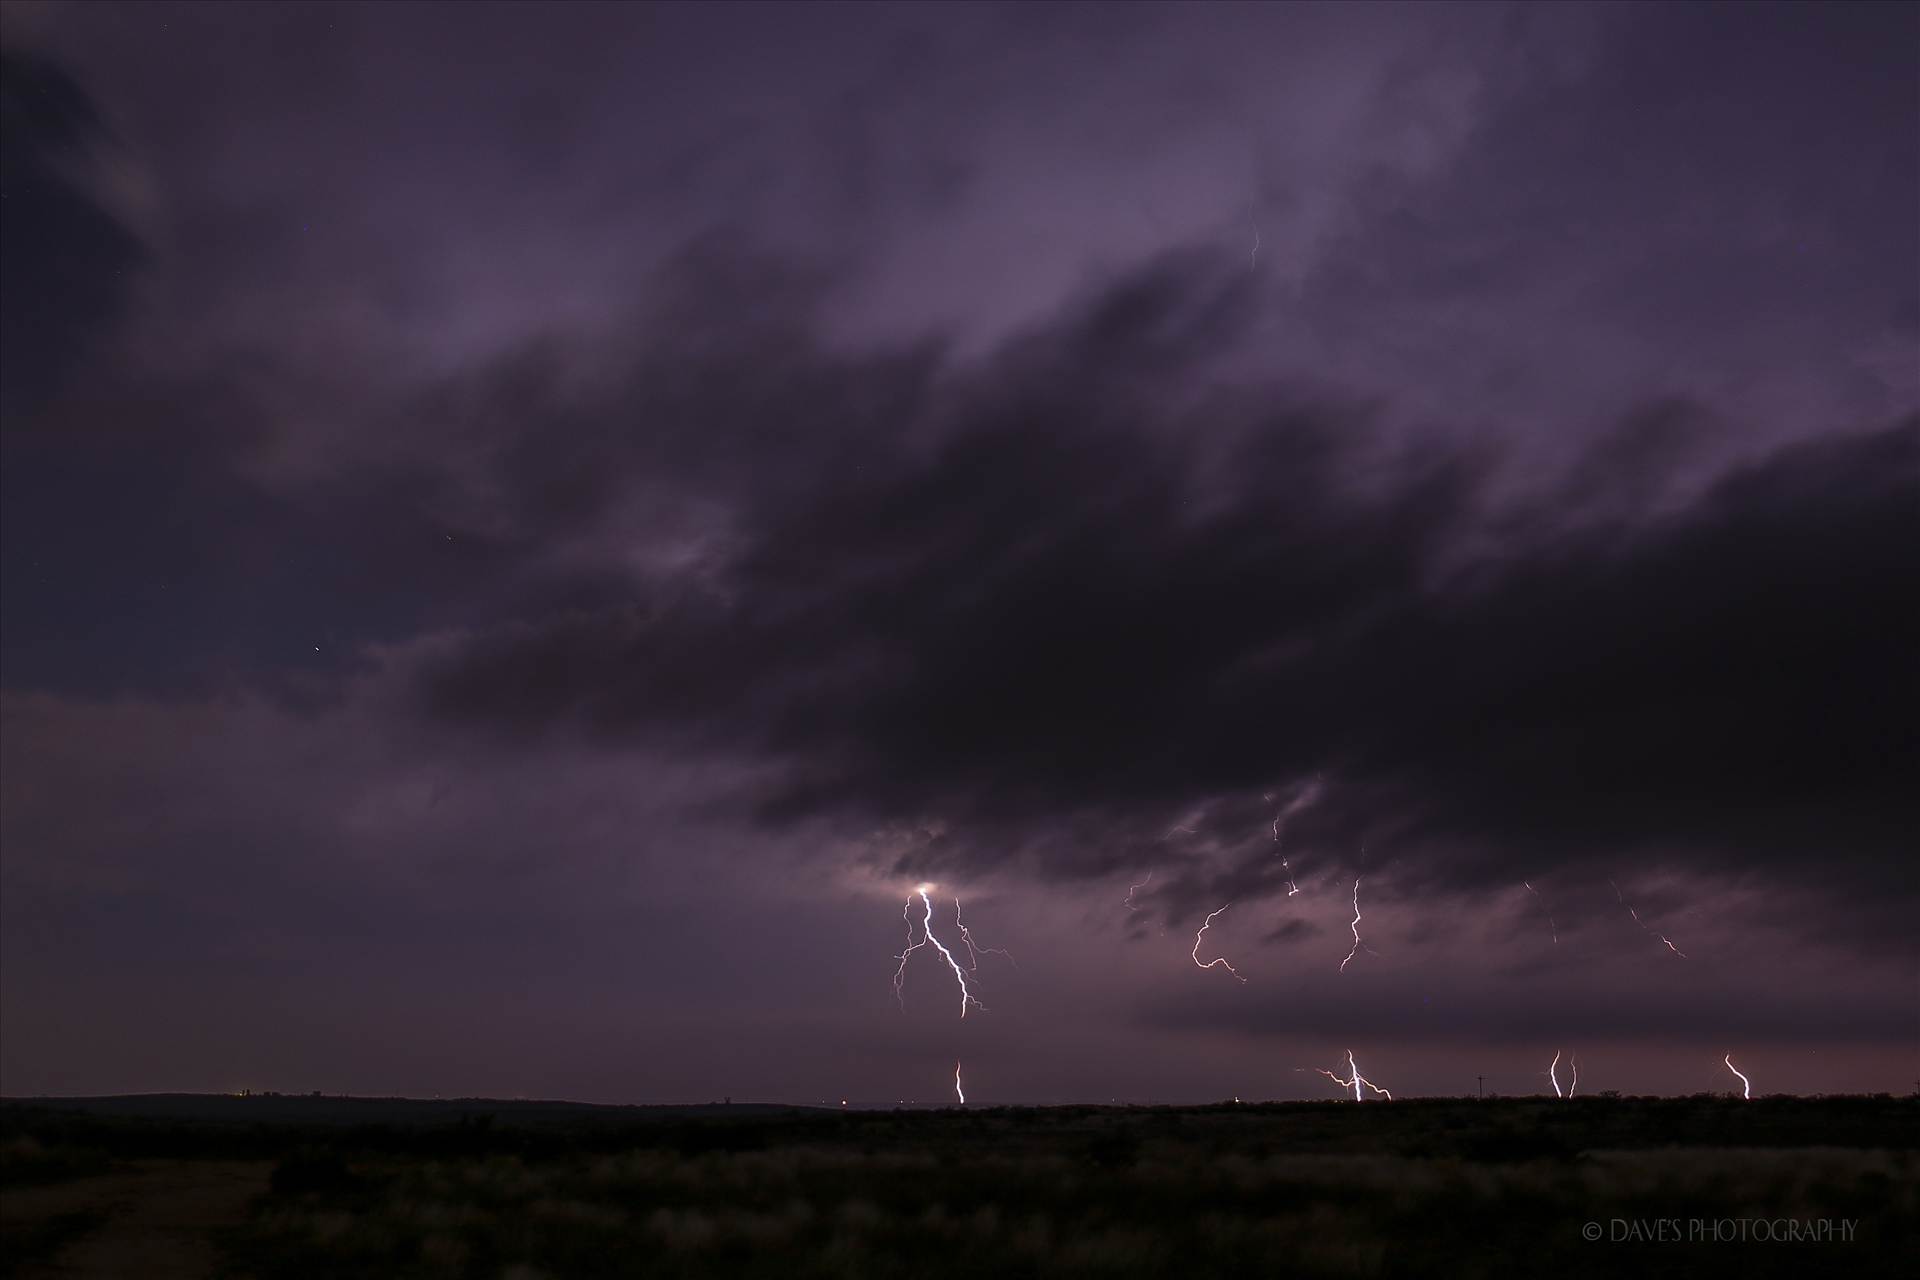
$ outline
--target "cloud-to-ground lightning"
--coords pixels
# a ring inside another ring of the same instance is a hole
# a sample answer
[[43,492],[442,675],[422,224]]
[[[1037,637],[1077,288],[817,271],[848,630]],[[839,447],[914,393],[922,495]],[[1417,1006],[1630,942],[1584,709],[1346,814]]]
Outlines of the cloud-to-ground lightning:
[[985,1009],[973,995],[967,983],[968,969],[959,965],[956,958],[932,933],[930,890],[935,886],[923,883],[913,891],[922,901],[924,909],[920,940],[914,942],[914,923],[911,913],[912,895],[903,908],[903,916],[908,922],[907,946],[896,958],[900,963],[893,980],[893,987],[896,998],[904,1008],[903,987],[905,971],[911,954],[930,943],[946,962],[956,978],[962,996],[960,1016],[964,1018],[970,1006]]
[[1339,972],[1344,973],[1347,966],[1361,949],[1366,949],[1371,954],[1376,954],[1363,941],[1358,927],[1362,919],[1361,910],[1358,903],[1358,893],[1362,877],[1356,877],[1352,895],[1352,903],[1355,913],[1350,925],[1353,936],[1353,945],[1347,957],[1343,959],[1339,966]]
[[1362,1086],[1390,1100],[1393,1096],[1390,1091],[1375,1084],[1363,1076],[1358,1069],[1353,1051],[1349,1050],[1349,1077],[1343,1078],[1328,1069],[1315,1068],[1315,1070],[1344,1088],[1352,1089],[1355,1101],[1364,1101]]
[[[1563,1090],[1559,1084],[1559,1059],[1561,1059],[1561,1050],[1553,1050],[1553,1061],[1548,1062],[1548,1079],[1553,1081],[1553,1097],[1558,1098],[1572,1098],[1572,1090]],[[1578,1069],[1574,1069],[1574,1085],[1581,1081]]]
[[1570,1055],[1569,1062],[1571,1075],[1566,1097],[1571,1100],[1577,1092],[1578,1078],[1578,1072],[1577,1055]]
[[1540,905],[1549,922],[1552,939],[1556,946],[1558,942],[1557,931],[1557,924],[1549,908],[1545,905],[1544,900],[1528,881],[1523,881],[1523,885]]
[[1194,962],[1200,969],[1210,969],[1217,966],[1224,967],[1226,971],[1242,983],[1247,982],[1222,955],[1204,963],[1200,959],[1198,953],[1204,935],[1216,917],[1226,911],[1233,904],[1229,903],[1209,914],[1196,934],[1191,954]]
[[1740,1079],[1743,1087],[1743,1099],[1751,1099],[1750,1082],[1747,1076],[1731,1063],[1730,1053],[1722,1059],[1729,1070]]
[[1637,912],[1631,905],[1626,903],[1617,884],[1613,880],[1607,881],[1613,889],[1620,904],[1627,909],[1634,923],[1644,932],[1659,939],[1672,953],[1681,958],[1689,958],[1667,936],[1649,927],[1638,917]]
[[961,1063],[956,1061],[954,1080],[955,1091],[960,1105],[966,1105],[966,1099],[961,1074]]

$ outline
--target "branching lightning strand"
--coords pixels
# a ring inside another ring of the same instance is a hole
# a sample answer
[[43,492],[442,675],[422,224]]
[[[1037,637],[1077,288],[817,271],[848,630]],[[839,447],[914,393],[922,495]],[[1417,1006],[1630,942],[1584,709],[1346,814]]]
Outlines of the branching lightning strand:
[[930,885],[922,885],[913,892],[923,901],[924,913],[920,923],[921,933],[919,942],[914,941],[914,923],[911,913],[912,895],[903,907],[903,916],[908,922],[908,946],[895,958],[900,962],[893,980],[893,987],[896,998],[904,1009],[903,987],[905,971],[911,955],[922,947],[931,944],[946,962],[956,978],[962,996],[960,1016],[964,1018],[970,1006],[985,1010],[984,1006],[974,997],[967,983],[967,969],[960,966],[953,954],[933,934],[931,928],[931,914]]
[[1197,954],[1203,937],[1215,918],[1226,911],[1233,904],[1229,903],[1209,914],[1196,934],[1191,954],[1195,965],[1202,969],[1209,969],[1220,966],[1242,983],[1247,982],[1222,955],[1213,960],[1203,963]]

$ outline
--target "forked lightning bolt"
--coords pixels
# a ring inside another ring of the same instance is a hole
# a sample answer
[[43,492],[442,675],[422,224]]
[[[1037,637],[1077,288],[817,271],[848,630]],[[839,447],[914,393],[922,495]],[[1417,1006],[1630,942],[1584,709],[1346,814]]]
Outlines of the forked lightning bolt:
[[1743,1088],[1743,1098],[1751,1100],[1750,1080],[1732,1064],[1729,1053],[1722,1059],[1729,1070],[1741,1080]]
[[1373,1091],[1377,1094],[1391,1100],[1393,1095],[1387,1090],[1366,1079],[1358,1070],[1353,1052],[1350,1050],[1348,1055],[1350,1075],[1344,1079],[1332,1071],[1324,1069],[1314,1069],[1344,1088],[1351,1088],[1356,1101],[1363,1100],[1362,1086]]
[[1224,913],[1232,904],[1230,903],[1209,914],[1195,936],[1194,945],[1191,952],[1194,963],[1201,969],[1210,969],[1217,966],[1224,967],[1226,971],[1242,983],[1247,982],[1222,955],[1206,963],[1200,960],[1198,953],[1204,934],[1218,915]]
[[[920,926],[921,933],[919,941],[914,941],[914,923],[911,913],[912,895],[903,908],[903,916],[908,922],[907,947],[895,958],[900,962],[893,979],[894,994],[904,1010],[903,987],[905,971],[911,954],[930,943],[946,963],[956,978],[962,996],[960,1016],[964,1019],[969,1007],[985,1008],[973,995],[967,983],[967,974],[970,970],[959,965],[954,955],[932,934],[930,892],[932,884],[923,884],[913,891],[922,901],[924,910]],[[963,938],[967,933],[962,925]],[[969,939],[970,953],[973,945]]]

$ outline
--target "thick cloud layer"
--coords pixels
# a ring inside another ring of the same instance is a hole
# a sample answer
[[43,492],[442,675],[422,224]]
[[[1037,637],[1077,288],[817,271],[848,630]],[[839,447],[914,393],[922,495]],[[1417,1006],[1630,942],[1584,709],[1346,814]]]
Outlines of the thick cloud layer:
[[[1327,774],[1326,795],[1291,825],[1296,848],[1420,852],[1425,874],[1454,885],[1511,881],[1530,868],[1650,854],[1683,865],[1791,874],[1812,844],[1852,890],[1900,851],[1913,825],[1915,600],[1899,587],[1920,528],[1920,421],[1821,437],[1732,468],[1688,500],[1663,506],[1661,453],[1685,454],[1691,418],[1680,408],[1646,409],[1517,506],[1486,498],[1500,459],[1476,448],[1387,448],[1362,407],[1301,399],[1283,386],[1212,384],[1205,366],[1245,315],[1237,282],[1219,264],[1176,258],[1154,266],[978,364],[932,372],[913,359],[838,361],[790,338],[678,356],[664,387],[651,366],[633,376],[634,398],[566,409],[600,425],[591,451],[514,440],[491,484],[509,510],[534,511],[554,486],[609,494],[598,519],[669,474],[697,496],[714,456],[754,459],[745,492],[711,489],[725,529],[687,543],[695,565],[542,619],[482,631],[433,656],[421,678],[428,713],[536,742],[552,734],[707,743],[784,761],[784,782],[757,800],[768,823],[825,811],[868,823],[921,818],[949,829],[952,870],[1026,850],[1042,874],[1091,875],[1133,865],[1181,807]],[[695,443],[673,431],[674,416],[706,424]]]

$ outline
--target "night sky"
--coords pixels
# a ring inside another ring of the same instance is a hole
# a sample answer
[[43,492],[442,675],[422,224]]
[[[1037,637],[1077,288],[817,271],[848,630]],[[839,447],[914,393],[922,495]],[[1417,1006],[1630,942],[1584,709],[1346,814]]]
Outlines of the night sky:
[[[633,6],[41,4],[5,7],[0,504],[0,1088],[8,1094],[250,1089],[633,1100],[942,1101],[959,1059],[975,1103],[1340,1096],[1313,1068],[1357,1063],[1396,1094],[1544,1091],[1553,1054],[1578,1055],[1581,1089],[1674,1094],[1736,1088],[1725,1054],[1764,1092],[1908,1091],[1920,1074],[1920,681],[1920,6]],[[934,947],[909,953],[924,882],[936,937],[967,964],[954,898],[980,952],[971,1011]]]

